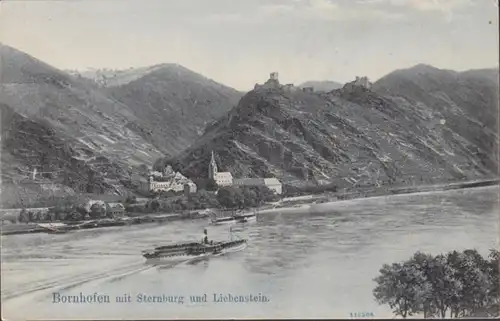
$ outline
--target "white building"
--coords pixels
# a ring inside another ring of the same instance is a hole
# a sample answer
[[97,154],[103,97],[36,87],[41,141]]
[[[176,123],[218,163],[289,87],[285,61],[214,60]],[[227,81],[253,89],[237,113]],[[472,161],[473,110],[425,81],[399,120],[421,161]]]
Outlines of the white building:
[[282,185],[280,181],[278,179],[274,178],[243,178],[241,179],[235,179],[234,181],[234,185],[239,186],[265,186],[274,191],[278,195],[282,194]]
[[209,170],[208,176],[209,178],[214,180],[218,186],[229,186],[233,185],[233,177],[231,173],[232,172],[218,172],[218,170],[213,151],[212,151],[211,155],[211,159],[209,165]]
[[108,211],[112,212],[110,214],[114,217],[120,217],[124,216],[125,212],[125,208],[123,204],[118,202],[116,203],[108,203],[109,209],[108,207]]
[[238,186],[266,186],[277,194],[282,194],[282,185],[278,179],[274,178],[246,178],[234,179],[230,172],[218,172],[216,163],[213,151],[212,150],[211,159],[209,165],[209,178],[214,179],[218,186],[229,186],[233,185]]
[[162,191],[168,192],[169,191],[177,192],[181,192],[185,191],[186,185],[190,188],[190,192],[192,193],[196,192],[197,188],[196,184],[192,181],[180,173],[173,170],[169,164],[164,170],[160,178],[156,175],[150,175],[147,187],[147,190],[155,192]]

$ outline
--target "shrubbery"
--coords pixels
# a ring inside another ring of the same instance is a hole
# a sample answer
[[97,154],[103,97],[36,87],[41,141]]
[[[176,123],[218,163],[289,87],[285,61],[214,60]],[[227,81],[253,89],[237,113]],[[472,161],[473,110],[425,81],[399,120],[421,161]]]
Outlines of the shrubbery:
[[264,203],[278,200],[279,198],[274,192],[265,186],[229,186],[220,188],[217,194],[217,199],[221,207],[229,209],[241,209],[262,206]]
[[453,318],[472,316],[498,316],[500,311],[499,272],[499,251],[492,250],[487,260],[475,250],[466,250],[462,252],[455,251],[435,256],[418,252],[407,261],[383,266],[379,276],[375,278],[377,285],[373,292],[376,299],[380,304],[388,304],[396,316],[406,317],[420,314],[425,318],[444,318],[448,317]]
[[160,198],[149,200],[145,205],[135,204],[127,204],[125,209],[129,212],[143,213],[162,212],[174,212],[190,210],[200,210],[210,208],[241,209],[261,206],[265,203],[277,200],[279,197],[271,190],[264,186],[251,187],[247,186],[240,187],[236,186],[220,187],[217,193],[211,191],[201,190],[188,196],[184,195],[174,196],[167,198]]
[[323,185],[317,185],[299,186],[301,187],[290,185],[283,185],[283,193],[285,197],[293,197],[305,195],[315,194],[319,194],[327,192],[337,192],[337,186],[333,184],[327,184]]
[[[112,211],[107,203],[94,203],[88,212],[86,205],[88,201],[88,198],[80,196],[67,196],[69,197],[52,198],[50,203],[46,203],[52,206],[46,211],[32,210],[24,208],[21,211],[18,220],[23,223],[36,222],[70,221],[79,221],[87,219],[110,218],[112,217]],[[126,199],[130,202],[136,202],[135,197]]]

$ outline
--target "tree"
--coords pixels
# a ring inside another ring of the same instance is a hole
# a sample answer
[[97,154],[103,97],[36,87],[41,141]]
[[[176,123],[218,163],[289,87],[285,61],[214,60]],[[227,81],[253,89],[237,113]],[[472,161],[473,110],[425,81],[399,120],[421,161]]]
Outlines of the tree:
[[20,211],[19,218],[19,222],[26,223],[30,222],[30,218],[26,209],[24,208]]
[[90,213],[89,214],[92,219],[94,219],[102,217],[106,215],[106,207],[103,205],[98,203],[94,203],[91,207],[90,209]]
[[89,213],[86,208],[85,206],[81,205],[76,205],[75,207],[74,205],[74,210],[78,213],[79,213],[82,218],[84,219]]
[[187,195],[187,199],[188,203],[192,205],[192,209],[203,209],[211,207],[215,207],[219,206],[217,199],[214,193],[209,192],[202,190],[201,190],[196,193]]
[[448,263],[447,256],[440,254],[434,258],[429,266],[429,270],[427,273],[427,277],[432,285],[433,293],[433,304],[441,318],[445,318],[448,311],[451,311],[454,305],[459,299],[459,294],[462,290],[461,287],[462,285],[459,279],[456,278],[456,269]]
[[216,191],[218,188],[218,186],[215,180],[210,178],[206,180],[204,185],[204,189],[208,191]]
[[453,268],[455,273],[454,277],[456,281],[460,283],[457,287],[458,291],[455,302],[450,305],[450,312],[452,317],[460,317],[472,315],[483,309],[488,302],[489,292],[484,290],[492,288],[492,279],[490,274],[487,269],[488,261],[483,258],[476,250],[467,250],[462,253],[455,251],[448,253],[446,256],[448,264]]
[[150,209],[153,212],[157,211],[160,207],[160,202],[159,204],[158,200],[153,200],[149,202],[146,205],[146,207]]
[[106,212],[105,215],[107,218],[114,218],[113,212],[111,207],[110,207],[109,203],[105,203]]
[[430,268],[434,259],[435,258],[431,255],[420,252],[416,252],[410,259],[408,263],[416,268],[417,270],[422,272],[426,279],[423,282],[425,283],[422,288],[426,291],[418,298],[419,300],[414,304],[412,312],[415,314],[421,312],[422,312],[425,318],[433,316],[437,313],[433,304],[432,285],[429,280],[429,275],[431,272]]
[[127,197],[124,202],[126,204],[135,204],[137,203],[137,199],[136,196],[127,196]]
[[443,318],[447,316],[457,318],[469,316],[482,316],[486,313],[490,316],[498,315],[500,298],[499,291],[499,252],[492,250],[488,259],[483,258],[476,250],[466,250],[462,252],[455,251],[435,256],[418,252],[406,262],[389,265],[384,265],[376,279],[377,285],[373,292],[375,297],[380,304],[389,304],[396,315],[400,315],[404,317],[423,312],[424,318],[437,316]]
[[425,275],[414,266],[408,263],[399,264],[398,262],[391,265],[384,265],[380,271],[380,276],[374,279],[378,284],[373,293],[377,301],[381,304],[388,304],[396,316],[400,316],[404,318],[411,316],[418,310],[418,305],[424,301],[430,291],[429,284],[425,282]]
[[29,222],[37,222],[38,220],[38,218],[37,213],[31,212],[33,211],[28,211],[28,218]]
[[70,215],[67,215],[67,219],[71,220],[72,221],[81,221],[83,218],[81,214],[76,211],[73,211],[68,214]]
[[250,188],[243,188],[242,191],[244,202],[245,207],[255,207],[259,205],[260,201],[257,193],[254,189]]
[[491,288],[489,292],[488,303],[488,307],[489,305],[491,312],[491,316],[498,317],[500,313],[500,271],[499,273],[500,267],[500,252],[497,250],[490,250],[489,259],[487,268],[489,273],[491,276]]
[[244,204],[243,194],[239,188],[235,186],[227,186],[219,189],[217,195],[217,199],[220,205],[225,208],[230,209],[240,208],[242,204]]

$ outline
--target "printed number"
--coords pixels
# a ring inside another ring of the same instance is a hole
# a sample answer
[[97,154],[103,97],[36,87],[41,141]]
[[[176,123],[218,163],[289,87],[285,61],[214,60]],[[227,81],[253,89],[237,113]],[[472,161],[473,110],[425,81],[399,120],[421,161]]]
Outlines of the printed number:
[[374,313],[372,312],[360,312],[352,313],[351,311],[350,316],[352,318],[359,318],[374,317]]

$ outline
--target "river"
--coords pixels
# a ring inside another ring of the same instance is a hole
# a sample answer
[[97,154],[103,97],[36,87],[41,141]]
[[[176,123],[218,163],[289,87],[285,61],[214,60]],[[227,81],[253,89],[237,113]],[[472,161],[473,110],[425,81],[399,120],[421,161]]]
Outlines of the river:
[[[498,186],[482,188],[362,199],[315,205],[308,209],[284,210],[259,215],[257,221],[240,227],[234,233],[235,237],[248,238],[249,246],[244,250],[192,264],[153,267],[145,264],[141,254],[144,249],[174,241],[200,240],[206,221],[185,221],[79,231],[58,235],[39,234],[2,236],[2,314],[5,319],[83,319],[239,318],[349,318],[350,313],[373,313],[376,318],[393,317],[388,307],[378,305],[373,298],[374,279],[382,264],[405,260],[418,250],[436,254],[456,249],[475,248],[487,255],[489,248],[498,248]],[[79,295],[80,291],[85,295],[97,293],[109,296],[111,303],[53,303],[54,293],[61,295]],[[266,296],[268,302],[225,303],[213,302],[213,293],[221,294]],[[145,303],[136,301],[138,294],[184,296],[183,303]],[[223,240],[230,238],[228,226],[208,227],[210,239]],[[208,294],[208,302],[191,303],[188,296]],[[115,297],[130,295],[131,303],[115,303]]]

